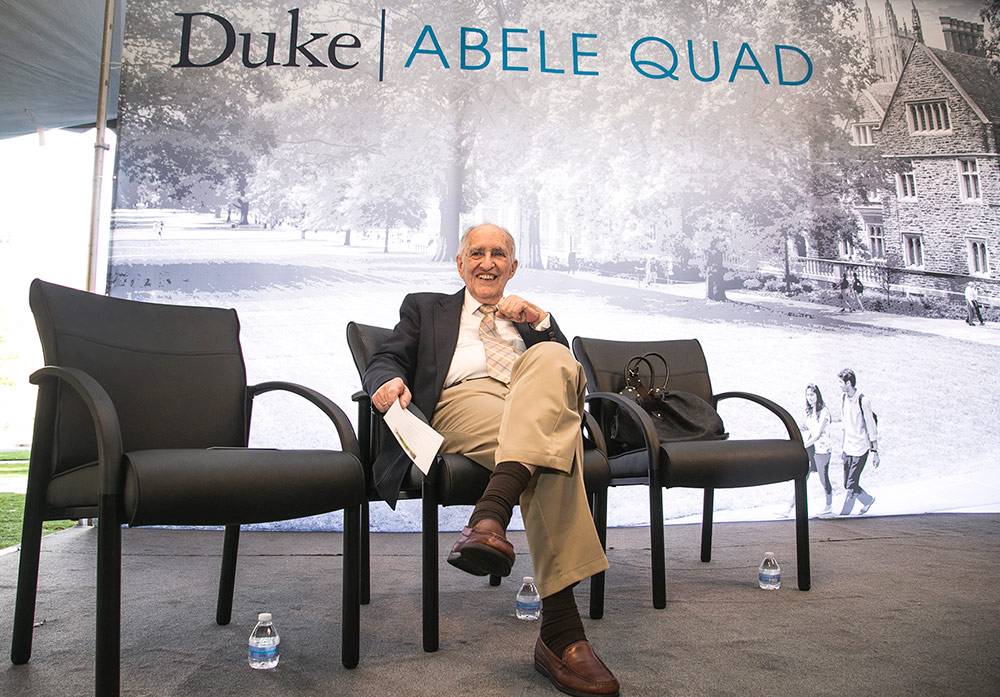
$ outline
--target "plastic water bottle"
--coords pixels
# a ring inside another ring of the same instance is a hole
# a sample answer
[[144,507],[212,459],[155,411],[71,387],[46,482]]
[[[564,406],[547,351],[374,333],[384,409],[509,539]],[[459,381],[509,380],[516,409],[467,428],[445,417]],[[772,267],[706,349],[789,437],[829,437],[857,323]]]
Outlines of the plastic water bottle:
[[258,615],[258,621],[249,638],[248,645],[248,661],[250,666],[255,669],[271,670],[275,668],[279,661],[279,648],[280,638],[272,622],[271,613],[263,612]]
[[780,567],[773,553],[767,551],[758,569],[758,581],[760,589],[769,590],[779,590],[781,582],[781,574]]
[[538,591],[534,583],[533,577],[527,576],[523,578],[522,585],[516,596],[516,617],[521,620],[532,621],[538,620],[540,615],[541,599]]

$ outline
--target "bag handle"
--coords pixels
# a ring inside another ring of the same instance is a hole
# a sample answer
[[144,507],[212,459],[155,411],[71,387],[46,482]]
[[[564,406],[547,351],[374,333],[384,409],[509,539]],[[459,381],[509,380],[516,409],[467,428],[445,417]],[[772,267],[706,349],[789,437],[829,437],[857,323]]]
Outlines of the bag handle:
[[[657,391],[666,392],[669,378],[669,367],[666,360],[661,354],[654,352],[649,352],[642,356],[650,370],[651,391]],[[664,365],[665,374],[662,386],[658,388],[653,387],[652,383],[654,379],[654,374],[650,363],[647,359],[651,357],[659,360]]]
[[650,374],[650,382],[652,382],[653,376],[652,366],[645,356],[636,355],[630,358],[626,364],[624,372],[624,377],[626,389],[630,388],[636,391],[640,396],[644,396],[649,393],[650,389],[645,386],[640,377],[641,364],[645,365]]

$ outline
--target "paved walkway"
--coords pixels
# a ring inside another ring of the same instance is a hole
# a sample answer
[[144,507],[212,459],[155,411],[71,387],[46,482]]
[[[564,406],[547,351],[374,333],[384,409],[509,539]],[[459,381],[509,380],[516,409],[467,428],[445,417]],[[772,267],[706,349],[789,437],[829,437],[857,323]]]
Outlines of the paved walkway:
[[27,476],[22,474],[21,476],[0,476],[0,493],[15,493],[24,494],[26,490]]
[[[971,326],[961,320],[917,317],[870,311],[864,312],[841,313],[839,307],[778,296],[731,290],[726,292],[729,300],[750,305],[778,308],[798,309],[818,317],[823,317],[845,323],[901,330],[938,336],[1000,347],[1000,323],[988,323],[982,326]],[[688,298],[705,298],[705,282],[681,282],[668,284],[658,283],[644,290]],[[596,274],[580,274],[606,284],[635,287],[635,279],[609,277]]]

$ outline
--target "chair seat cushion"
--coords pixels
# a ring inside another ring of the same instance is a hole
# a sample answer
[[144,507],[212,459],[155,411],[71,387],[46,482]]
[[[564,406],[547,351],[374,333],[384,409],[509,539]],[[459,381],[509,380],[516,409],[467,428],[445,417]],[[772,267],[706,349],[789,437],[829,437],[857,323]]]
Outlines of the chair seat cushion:
[[[729,488],[761,485],[790,480],[804,475],[808,469],[808,457],[802,445],[794,441],[782,439],[750,440],[693,441],[672,443],[661,446],[664,456],[663,486],[671,487]],[[610,459],[610,467],[614,479],[642,478],[648,476],[648,460],[645,451],[633,451]]]
[[124,508],[126,521],[131,525],[162,524],[215,525],[264,522],[302,517],[336,510],[363,502],[365,498],[364,477],[359,461],[352,454],[322,450],[228,449],[209,449],[144,450],[126,453]]

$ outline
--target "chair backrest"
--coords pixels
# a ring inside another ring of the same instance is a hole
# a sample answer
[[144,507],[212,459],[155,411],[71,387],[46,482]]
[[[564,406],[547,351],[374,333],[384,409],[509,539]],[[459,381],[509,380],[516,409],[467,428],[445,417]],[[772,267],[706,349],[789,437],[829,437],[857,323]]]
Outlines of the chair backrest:
[[[636,342],[607,340],[579,337],[573,339],[573,352],[583,367],[588,381],[588,390],[594,392],[619,392],[624,386],[624,370],[629,358],[651,352],[660,353],[666,360],[670,370],[668,388],[693,393],[711,403],[712,387],[704,354],[700,342],[695,339]],[[653,361],[654,369],[662,370],[658,361]]]
[[[246,375],[239,339],[239,323],[235,310],[167,305],[124,300],[63,287],[35,279],[28,293],[47,365],[77,368],[89,373],[109,394],[119,415],[124,451],[169,448],[239,447],[245,444]],[[56,473],[98,459],[92,421],[82,401],[69,389],[60,389],[53,448]]]
[[352,321],[347,324],[347,339],[349,348],[359,376],[363,375],[372,356],[379,347],[392,333],[392,329],[370,325],[360,324]]

